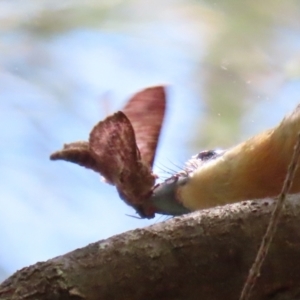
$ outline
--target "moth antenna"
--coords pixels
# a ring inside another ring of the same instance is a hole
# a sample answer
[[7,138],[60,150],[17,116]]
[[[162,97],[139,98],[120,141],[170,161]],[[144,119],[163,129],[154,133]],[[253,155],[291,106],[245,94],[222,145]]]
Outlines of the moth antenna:
[[165,215],[161,215],[157,218],[156,219],[154,224],[156,224],[161,221],[161,220],[164,216]]
[[169,162],[170,163],[174,166],[178,168],[180,171],[182,169],[182,165],[185,165],[185,162],[180,161],[182,162],[180,162],[181,166],[176,164],[172,161],[169,159],[167,159]]
[[126,216],[131,217],[137,219],[142,219],[144,218],[138,217],[133,215],[125,214]]
[[161,165],[165,170],[164,169],[165,173],[167,173],[172,175],[178,172],[177,170],[172,169],[161,163]]
[[155,168],[156,167],[161,171],[164,173],[171,175],[174,174],[173,169],[171,173],[171,171],[168,171],[164,169],[165,167],[166,166],[162,166],[162,167],[157,164],[155,164]]

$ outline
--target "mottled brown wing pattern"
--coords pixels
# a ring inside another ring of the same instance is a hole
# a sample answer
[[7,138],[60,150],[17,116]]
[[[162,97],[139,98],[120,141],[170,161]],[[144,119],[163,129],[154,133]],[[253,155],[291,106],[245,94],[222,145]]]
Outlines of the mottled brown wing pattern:
[[132,206],[138,206],[142,204],[145,196],[149,194],[149,192],[154,184],[155,178],[148,166],[144,165],[141,160],[139,151],[136,144],[134,131],[130,122],[123,112],[118,112],[96,125],[91,132],[89,141],[89,145],[91,154],[98,164],[100,173],[108,180],[115,185],[122,199]]
[[99,172],[110,182],[114,184],[118,182],[120,176],[124,170],[128,169],[136,170],[137,162],[140,156],[139,152],[136,146],[134,131],[127,117],[122,112],[118,112],[108,117],[104,121],[100,121],[91,131],[89,139],[89,145],[90,153],[97,163],[99,167]]
[[121,198],[136,209],[140,216],[150,218],[154,217],[155,210],[151,202],[147,201],[150,195],[155,182],[155,177],[152,172],[152,166],[158,139],[164,115],[165,107],[165,92],[162,86],[145,89],[133,96],[123,110],[112,115],[101,121],[92,129],[88,142],[76,142],[65,145],[63,149],[54,153],[49,157],[53,160],[61,159],[72,162],[93,170],[101,174],[107,182],[115,185]]
[[150,167],[152,167],[157,145],[160,132],[164,117],[166,102],[165,90],[163,86],[158,86],[152,87],[143,90],[134,95],[128,102],[122,111],[126,114],[132,125],[135,133],[136,142],[142,157],[142,161]]
[[50,159],[53,160],[63,160],[74,163],[92,170],[96,172],[99,172],[99,167],[96,160],[93,158],[90,152],[88,142],[82,141],[77,141],[79,142],[74,142],[69,144],[65,144],[62,150],[57,151],[52,154],[51,153]]

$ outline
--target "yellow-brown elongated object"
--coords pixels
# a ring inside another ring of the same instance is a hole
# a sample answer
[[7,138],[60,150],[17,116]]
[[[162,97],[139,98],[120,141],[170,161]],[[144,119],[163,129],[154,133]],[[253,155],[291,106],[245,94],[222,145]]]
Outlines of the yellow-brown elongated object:
[[[169,209],[170,214],[181,214],[187,211],[193,211],[245,200],[273,197],[278,195],[282,187],[297,138],[297,134],[300,130],[300,104],[292,113],[286,116],[278,126],[274,128],[261,133],[236,146],[224,151],[205,151],[200,153],[187,162],[186,169],[173,176],[166,181],[160,184],[155,187],[151,198],[158,210],[164,210],[165,215]],[[298,169],[291,189],[291,193],[300,193],[300,171]],[[163,209],[159,209],[162,205]]]

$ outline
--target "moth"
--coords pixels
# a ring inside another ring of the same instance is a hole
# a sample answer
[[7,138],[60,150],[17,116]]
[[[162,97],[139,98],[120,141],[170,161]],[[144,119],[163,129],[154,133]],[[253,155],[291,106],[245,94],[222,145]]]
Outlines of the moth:
[[115,186],[121,198],[129,205],[133,207],[142,218],[153,218],[158,210],[150,199],[157,175],[153,174],[152,168],[158,141],[166,109],[166,95],[164,86],[155,86],[143,90],[137,93],[130,99],[122,110],[117,112],[96,124],[90,133],[88,141],[79,141],[64,145],[63,149],[53,153],[50,157],[51,160],[64,160],[74,163],[92,170],[100,174],[104,179],[108,183]]

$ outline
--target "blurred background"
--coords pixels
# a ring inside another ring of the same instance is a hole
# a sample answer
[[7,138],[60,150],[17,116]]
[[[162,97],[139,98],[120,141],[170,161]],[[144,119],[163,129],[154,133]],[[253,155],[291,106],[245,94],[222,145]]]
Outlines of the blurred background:
[[51,162],[48,155],[61,148],[64,143],[87,139],[92,126],[109,114],[121,108],[132,93],[149,86],[163,83],[168,85],[168,110],[156,156],[155,171],[163,179],[168,176],[167,172],[178,171],[190,156],[204,149],[228,147],[276,124],[300,102],[300,6],[297,0],[274,1],[184,0],[0,0],[0,164],[0,281],[22,267],[60,255],[72,250],[125,231],[163,221],[165,217],[158,217],[153,220],[141,220],[126,216],[135,212],[120,200],[114,188],[103,183],[96,173],[66,162]]

